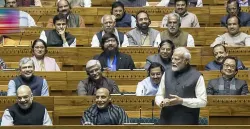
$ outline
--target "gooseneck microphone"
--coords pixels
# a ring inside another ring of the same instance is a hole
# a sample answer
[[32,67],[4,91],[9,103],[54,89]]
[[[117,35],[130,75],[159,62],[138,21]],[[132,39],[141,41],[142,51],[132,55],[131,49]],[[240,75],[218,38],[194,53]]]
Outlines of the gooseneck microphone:
[[152,121],[155,125],[154,120],[154,110],[155,102],[156,101],[152,100]]
[[139,124],[140,125],[142,120],[141,115],[141,105],[140,107],[140,117],[138,125]]

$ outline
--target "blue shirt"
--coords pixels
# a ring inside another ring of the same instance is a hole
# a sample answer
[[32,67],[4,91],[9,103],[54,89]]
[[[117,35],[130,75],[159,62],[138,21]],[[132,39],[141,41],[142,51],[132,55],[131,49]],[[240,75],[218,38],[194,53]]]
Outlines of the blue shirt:
[[138,83],[136,91],[136,96],[155,96],[158,90],[159,86],[159,84],[157,84],[157,85],[153,83],[150,77],[149,77],[145,78],[145,79]]
[[[212,70],[220,70],[221,66],[222,65],[214,61],[211,61],[213,62],[209,62],[205,67],[205,70],[209,70],[207,71]],[[238,70],[247,70],[247,69],[244,65],[239,59],[237,63],[238,67]]]
[[111,65],[110,64],[110,57],[107,58],[107,65],[110,71],[116,71],[117,58],[115,54],[115,56],[114,59]]

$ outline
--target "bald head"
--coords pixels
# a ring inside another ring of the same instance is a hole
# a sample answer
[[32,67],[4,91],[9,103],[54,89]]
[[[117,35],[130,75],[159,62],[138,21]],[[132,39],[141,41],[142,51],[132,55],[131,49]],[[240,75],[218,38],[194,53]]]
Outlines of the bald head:
[[96,104],[99,109],[103,109],[107,108],[111,101],[110,94],[109,90],[105,88],[99,88],[96,92]]
[[106,88],[100,88],[96,91],[96,95],[98,93],[103,93],[108,96],[110,95],[110,93],[108,89]]
[[33,100],[33,97],[32,92],[29,86],[25,85],[21,85],[17,90],[17,102],[20,108],[24,110],[28,109],[31,105]]
[[17,96],[20,94],[26,94],[31,95],[32,93],[30,87],[26,85],[21,85],[17,90]]
[[114,15],[104,15],[101,20],[102,25],[103,29],[106,33],[111,32],[109,33],[113,33],[115,27],[116,21],[116,19]]

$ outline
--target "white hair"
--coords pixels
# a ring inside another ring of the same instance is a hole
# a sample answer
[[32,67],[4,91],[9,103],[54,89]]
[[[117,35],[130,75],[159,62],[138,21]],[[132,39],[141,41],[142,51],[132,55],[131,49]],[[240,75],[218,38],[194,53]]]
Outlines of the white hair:
[[190,52],[187,48],[183,47],[179,47],[175,49],[174,52],[175,54],[175,52],[183,54],[183,57],[189,61],[191,60],[191,56]]
[[22,65],[25,64],[30,61],[32,62],[33,67],[35,67],[34,64],[33,60],[29,57],[26,57],[22,58],[19,62],[19,67],[21,70]]
[[101,19],[101,23],[104,24],[104,17],[111,17],[112,21],[115,22],[116,21],[116,17],[113,15],[109,15],[108,14],[104,15]]
[[96,65],[100,68],[101,68],[101,64],[100,64],[99,60],[89,60],[86,65],[86,70],[87,70],[92,67]]
[[168,20],[170,16],[171,17],[176,17],[179,25],[181,22],[181,18],[179,14],[175,13],[170,13],[168,16]]

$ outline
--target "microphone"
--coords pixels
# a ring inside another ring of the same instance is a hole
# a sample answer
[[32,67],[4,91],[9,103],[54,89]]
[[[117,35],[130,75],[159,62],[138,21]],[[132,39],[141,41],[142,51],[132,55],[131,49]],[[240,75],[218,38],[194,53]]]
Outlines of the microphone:
[[152,100],[152,121],[155,125],[154,120],[154,110],[155,102],[156,101]]
[[23,36],[24,31],[20,31],[23,32],[20,34],[22,34],[19,41],[18,45],[22,45],[20,44]]
[[141,117],[141,105],[140,108],[140,117],[138,125],[139,124],[140,126],[142,118]]

